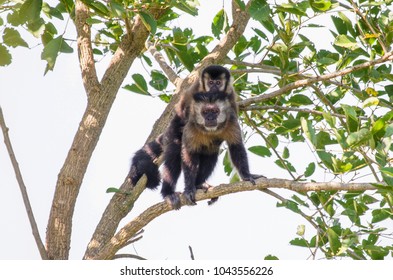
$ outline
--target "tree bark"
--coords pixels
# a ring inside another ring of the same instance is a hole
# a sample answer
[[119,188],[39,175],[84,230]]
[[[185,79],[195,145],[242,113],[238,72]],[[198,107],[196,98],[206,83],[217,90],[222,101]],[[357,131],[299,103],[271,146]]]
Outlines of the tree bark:
[[[69,254],[72,226],[72,219],[77,197],[92,154],[96,146],[117,93],[133,62],[144,48],[144,44],[149,34],[141,19],[137,16],[131,33],[125,36],[114,55],[106,72],[100,84],[96,73],[92,49],[90,28],[86,21],[89,16],[89,9],[82,1],[78,0],[76,4],[76,11],[75,21],[78,37],[78,50],[83,82],[88,98],[87,107],[66,159],[59,174],[47,228],[46,245],[49,259],[68,259]],[[163,14],[164,10],[155,10],[155,18]]]

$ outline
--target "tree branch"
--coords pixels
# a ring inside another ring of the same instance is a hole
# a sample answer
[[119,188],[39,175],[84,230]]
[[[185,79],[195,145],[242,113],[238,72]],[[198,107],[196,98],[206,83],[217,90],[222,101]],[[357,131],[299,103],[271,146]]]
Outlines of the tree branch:
[[[291,112],[291,111],[295,112],[299,112],[322,116],[325,113],[320,111],[310,109],[294,107],[289,107],[274,105],[249,105],[251,106],[243,107],[239,110],[242,111],[260,111],[267,110],[284,111]],[[340,114],[334,113],[329,113],[333,116],[340,118],[345,118],[345,116]],[[359,119],[366,120],[369,118],[361,116],[360,115]]]
[[[258,191],[264,191],[268,188],[282,188],[298,192],[321,191],[355,191],[376,190],[376,187],[368,183],[343,183],[329,182],[325,183],[321,182],[301,182],[282,179],[266,179],[262,178],[257,180],[255,185],[245,181],[229,184],[222,184],[216,187],[210,189],[206,192],[202,190],[197,191],[196,196],[196,201],[211,199],[217,197],[239,192],[260,190]],[[153,220],[163,214],[172,210],[170,204],[165,201],[163,201],[152,206],[147,209],[117,232],[115,236],[108,242],[107,242],[103,248],[93,259],[112,259],[113,257],[120,248],[141,229]],[[181,206],[186,205],[186,201],[182,195],[181,200]]]
[[306,79],[298,80],[270,93],[265,94],[243,100],[243,101],[239,102],[239,106],[243,107],[247,106],[251,104],[260,102],[274,98],[291,91],[291,90],[302,87],[308,86],[315,83],[332,79],[337,77],[346,75],[357,71],[366,68],[370,67],[389,61],[393,61],[393,53],[390,52],[378,59],[369,61],[358,65],[354,66],[332,73]]
[[[142,51],[149,32],[139,16],[135,18],[131,33],[124,36],[117,50],[112,58],[100,84],[95,72],[91,48],[90,29],[85,21],[89,18],[88,8],[82,1],[77,0],[75,23],[77,29],[81,63],[82,75],[88,97],[87,107],[66,159],[59,174],[47,228],[47,249],[49,259],[68,259],[71,239],[72,219],[76,201],[85,173],[110,111],[119,89],[131,66],[134,61]],[[152,15],[158,18],[164,13],[165,9],[152,9]],[[101,233],[102,228],[97,228],[93,241]],[[91,72],[86,69],[92,67]],[[116,231],[114,227],[112,235]]]
[[75,23],[77,34],[77,46],[80,65],[83,82],[88,97],[95,91],[99,91],[100,85],[97,76],[92,46],[91,37],[91,30],[90,25],[86,22],[90,15],[89,8],[80,0],[75,1]]
[[8,134],[8,129],[5,122],[1,106],[0,107],[0,126],[2,130],[5,144],[14,170],[15,174],[22,196],[25,207],[35,241],[42,259],[47,260],[48,258],[46,250],[41,238],[35,218],[33,212],[25,184],[14,152],[12,146],[11,141]]
[[181,79],[175,72],[167,63],[162,55],[157,49],[155,45],[150,42],[146,42],[146,47],[151,54],[155,59],[170,81],[176,86],[178,86],[181,81]]

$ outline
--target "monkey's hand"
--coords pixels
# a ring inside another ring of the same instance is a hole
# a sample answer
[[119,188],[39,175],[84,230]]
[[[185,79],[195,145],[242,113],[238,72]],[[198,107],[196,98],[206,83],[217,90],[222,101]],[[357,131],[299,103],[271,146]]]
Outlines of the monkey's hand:
[[250,175],[242,178],[244,182],[245,181],[249,181],[254,185],[256,184],[255,180],[261,178],[267,178],[263,175],[253,174],[248,174]]
[[196,189],[191,189],[193,190],[186,189],[183,194],[187,201],[187,204],[190,205],[196,205],[196,201],[195,197]]
[[165,200],[170,204],[173,209],[178,210],[181,208],[180,193],[175,193],[165,196]]

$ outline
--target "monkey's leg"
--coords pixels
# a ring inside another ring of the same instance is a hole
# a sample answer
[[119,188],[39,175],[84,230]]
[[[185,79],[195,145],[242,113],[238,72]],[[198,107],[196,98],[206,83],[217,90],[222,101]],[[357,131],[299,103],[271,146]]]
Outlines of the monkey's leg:
[[250,173],[249,168],[248,160],[246,150],[242,142],[235,144],[231,144],[229,145],[229,149],[231,160],[233,164],[238,171],[241,178],[245,181],[249,181],[253,184],[255,185],[255,179],[261,178],[262,177],[266,178],[265,176],[252,174]]
[[[209,188],[213,187],[206,183],[206,181],[210,176],[214,170],[215,167],[217,162],[218,156],[218,152],[217,154],[207,155],[201,155],[200,160],[200,165],[197,176],[196,181],[196,183],[197,189],[201,189],[205,190],[205,193]],[[208,201],[208,205],[212,205],[214,203],[218,200],[218,197],[215,197]]]
[[184,195],[189,205],[196,205],[195,197],[196,187],[196,179],[200,165],[200,155],[196,153],[193,153],[187,150],[187,148],[183,146],[182,149],[182,171],[183,169],[185,187],[184,191]]
[[162,173],[162,180],[163,178],[161,193],[164,198],[171,204],[174,209],[180,209],[181,205],[179,194],[175,192],[176,184],[181,172],[181,147],[179,142],[175,141],[168,144],[165,150],[164,155],[164,165]]

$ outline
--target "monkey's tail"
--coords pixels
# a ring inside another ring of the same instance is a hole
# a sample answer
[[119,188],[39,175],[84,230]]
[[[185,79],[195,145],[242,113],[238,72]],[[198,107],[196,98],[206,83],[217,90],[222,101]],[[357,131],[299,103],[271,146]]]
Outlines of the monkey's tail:
[[139,180],[145,173],[147,177],[147,181],[146,188],[152,189],[156,189],[160,183],[161,178],[160,177],[159,167],[156,161],[160,156],[163,152],[163,135],[160,135],[159,137],[152,141],[144,145],[144,147],[137,151],[134,156],[132,160],[129,176],[134,187]]

